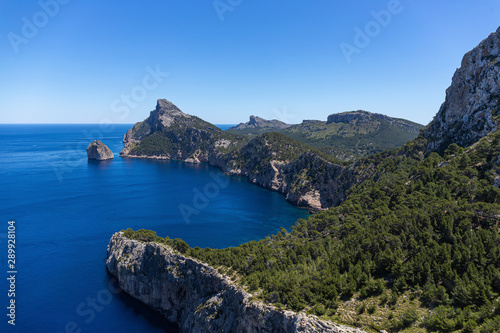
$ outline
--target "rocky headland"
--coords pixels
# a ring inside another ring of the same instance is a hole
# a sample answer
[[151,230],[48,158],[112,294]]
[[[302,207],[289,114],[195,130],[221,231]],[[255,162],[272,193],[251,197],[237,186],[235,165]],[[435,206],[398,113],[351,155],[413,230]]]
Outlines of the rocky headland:
[[121,232],[113,234],[107,249],[106,269],[118,279],[120,287],[126,292],[154,309],[159,311],[170,321],[178,324],[182,332],[237,332],[246,333],[269,332],[298,332],[311,333],[315,332],[338,333],[364,333],[361,330],[338,325],[303,313],[281,310],[252,299],[252,295],[236,284],[228,276],[221,274],[213,267],[183,255],[166,245],[152,242],[143,242],[129,239]]

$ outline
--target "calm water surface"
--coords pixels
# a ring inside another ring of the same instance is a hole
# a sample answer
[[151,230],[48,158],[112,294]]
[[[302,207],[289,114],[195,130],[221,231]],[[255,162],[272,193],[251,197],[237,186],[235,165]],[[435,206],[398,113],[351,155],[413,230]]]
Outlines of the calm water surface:
[[[164,322],[159,315],[122,293],[116,294],[112,279],[107,274],[105,269],[106,247],[113,232],[130,227],[156,230],[161,237],[182,238],[192,246],[223,248],[262,238],[277,231],[282,226],[288,229],[299,218],[307,218],[307,211],[288,204],[282,196],[248,183],[245,178],[224,176],[216,168],[165,161],[126,159],[119,158],[122,136],[131,125],[118,125],[102,129],[97,125],[0,125],[0,310],[0,332],[83,332],[178,332],[175,327]],[[9,220],[16,220],[16,327],[7,324],[8,289],[7,276],[7,229]],[[109,146],[115,155],[115,160],[100,162],[87,161],[85,148],[97,137]]]

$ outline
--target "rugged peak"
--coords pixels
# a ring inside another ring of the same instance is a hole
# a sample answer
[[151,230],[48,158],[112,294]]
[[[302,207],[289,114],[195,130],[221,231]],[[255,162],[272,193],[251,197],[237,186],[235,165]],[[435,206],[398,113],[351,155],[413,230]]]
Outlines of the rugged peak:
[[245,129],[264,128],[271,128],[284,129],[289,127],[292,125],[287,124],[276,119],[268,120],[265,119],[257,116],[251,115],[249,119],[249,122],[245,123],[241,123],[237,126],[231,128],[241,130]]
[[428,150],[442,153],[452,142],[464,147],[472,144],[497,128],[500,106],[500,28],[492,34],[475,48],[464,56],[460,67],[454,74],[451,85],[446,92],[446,98],[438,113],[430,124],[424,129],[423,134],[428,141]]
[[182,113],[180,109],[175,105],[171,102],[166,99],[158,99],[157,102],[156,108],[155,110],[160,113],[175,112],[180,112]]
[[166,99],[158,99],[156,107],[154,111],[151,111],[150,116],[148,120],[150,126],[153,131],[161,130],[165,128],[169,128],[173,123],[183,123],[187,119],[191,118],[191,116],[182,112],[178,107],[171,102]]
[[260,122],[264,121],[264,119],[257,116],[251,115],[249,120],[248,124],[252,125],[256,125]]

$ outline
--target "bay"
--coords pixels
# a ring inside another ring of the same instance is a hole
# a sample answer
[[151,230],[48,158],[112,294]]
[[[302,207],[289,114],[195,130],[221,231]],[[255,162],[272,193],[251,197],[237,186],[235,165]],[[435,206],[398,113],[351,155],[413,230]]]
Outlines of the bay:
[[[69,125],[0,125],[0,273],[5,277],[0,280],[0,331],[19,332],[146,332],[177,332],[177,328],[167,323],[155,312],[123,293],[116,293],[114,281],[105,271],[106,248],[112,233],[126,228],[155,230],[160,237],[182,238],[191,246],[223,248],[263,238],[278,231],[280,227],[290,228],[297,219],[308,217],[307,211],[288,204],[282,196],[248,183],[245,178],[224,176],[218,169],[205,165],[195,165],[174,161],[124,159],[119,157],[123,134],[132,125],[122,124],[108,127],[92,124]],[[8,298],[7,233],[9,220],[14,220],[16,228],[16,326],[7,324]],[[113,161],[87,161],[85,148],[93,139],[100,139],[116,154]]]

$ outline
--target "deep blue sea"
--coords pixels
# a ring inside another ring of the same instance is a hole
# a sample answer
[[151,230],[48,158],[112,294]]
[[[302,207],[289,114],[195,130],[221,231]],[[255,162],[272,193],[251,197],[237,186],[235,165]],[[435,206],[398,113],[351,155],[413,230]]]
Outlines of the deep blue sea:
[[[131,125],[120,125],[102,128],[98,125],[0,125],[0,332],[178,332],[174,326],[166,324],[160,316],[116,289],[105,268],[106,248],[112,233],[130,227],[156,230],[159,236],[180,237],[193,246],[223,248],[262,238],[279,230],[282,226],[288,229],[299,218],[307,217],[307,211],[292,206],[279,194],[265,190],[249,183],[245,178],[223,176],[217,169],[204,165],[192,165],[179,162],[120,158],[119,153],[122,147],[122,136]],[[16,229],[16,280],[15,286],[16,326],[8,325],[9,289],[7,259],[7,233],[9,220],[14,220]],[[86,160],[86,146],[95,139],[99,139],[111,148],[115,156],[115,160],[99,162]]]

